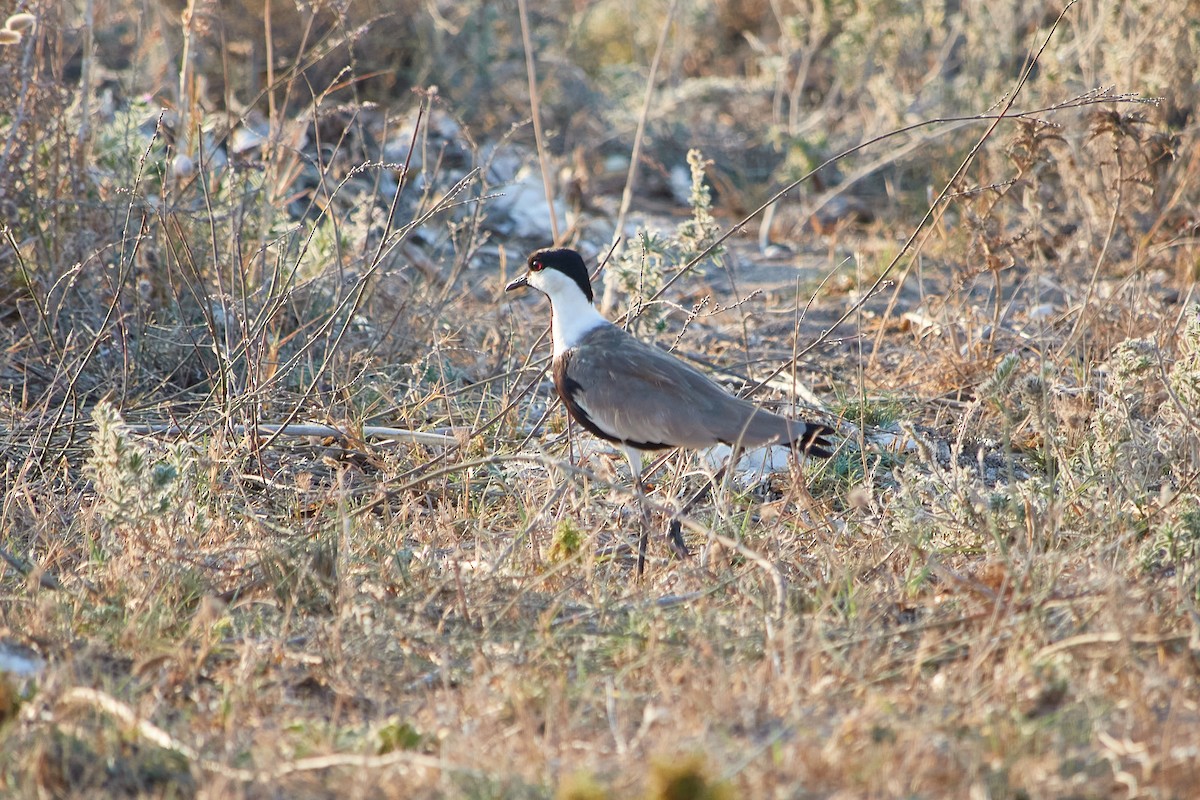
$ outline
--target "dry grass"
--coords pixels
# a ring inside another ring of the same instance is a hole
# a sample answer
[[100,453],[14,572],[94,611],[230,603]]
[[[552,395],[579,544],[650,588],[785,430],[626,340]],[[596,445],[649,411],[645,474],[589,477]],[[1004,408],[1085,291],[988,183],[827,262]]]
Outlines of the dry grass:
[[[536,160],[520,94],[525,68],[515,4],[433,18],[411,3],[414,49],[402,78],[443,88],[409,97],[326,73],[306,84],[281,65],[253,108],[216,112],[196,75],[152,74],[170,110],[136,99],[147,88],[123,72],[167,57],[150,33],[121,48],[131,8],[90,8],[98,25],[73,39],[50,5],[28,7],[41,22],[0,51],[0,152],[3,499],[0,522],[0,793],[11,796],[534,798],[1189,797],[1199,781],[1200,309],[1196,300],[1197,135],[1191,120],[1196,57],[1182,2],[1154,12],[1082,2],[1069,9],[1014,108],[1063,107],[1016,121],[931,124],[836,162],[778,212],[769,235],[796,251],[778,266],[737,235],[678,282],[669,271],[781,187],[831,156],[915,121],[979,114],[1014,86],[1026,51],[1044,41],[1058,7],[996,21],[986,4],[964,3],[957,15],[867,6],[830,13],[827,4],[718,2],[709,14],[680,7],[649,113],[638,217],[658,224],[658,236],[613,258],[644,335],[728,368],[750,386],[775,371],[810,385],[847,433],[839,454],[743,490],[727,486],[687,521],[697,558],[668,562],[660,543],[641,583],[628,545],[640,521],[618,459],[566,427],[542,372],[544,305],[499,297],[532,242],[507,241],[492,198],[504,159]],[[580,242],[606,243],[619,189],[603,159],[628,152],[662,24],[622,28],[625,2],[531,15],[546,127],[543,154],[568,172]],[[341,39],[379,10],[351,5],[350,21],[295,40],[301,54],[355,53],[357,75],[371,72],[377,39]],[[716,199],[693,185],[691,218],[665,221],[655,194],[698,143]],[[696,455],[677,454],[652,479],[663,510],[698,484]],[[335,424],[338,438],[254,435],[257,423]],[[379,424],[443,433],[451,443],[380,442],[370,431]],[[219,145],[246,126],[265,132],[262,145],[236,154]],[[1100,83],[1168,98],[1156,107],[1089,90]],[[408,170],[383,162],[382,143],[401,141]],[[31,675],[11,667],[18,655],[42,660]]]

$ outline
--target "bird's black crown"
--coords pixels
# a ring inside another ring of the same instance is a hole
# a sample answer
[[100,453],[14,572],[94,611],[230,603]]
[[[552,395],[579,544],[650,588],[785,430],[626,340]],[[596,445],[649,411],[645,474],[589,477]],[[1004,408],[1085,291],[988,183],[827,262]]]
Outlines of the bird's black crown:
[[586,297],[589,303],[594,301],[593,293],[587,268],[581,255],[572,249],[564,248],[544,248],[536,251],[529,256],[527,264],[530,272],[537,272],[547,269],[553,269],[563,273],[574,280]]

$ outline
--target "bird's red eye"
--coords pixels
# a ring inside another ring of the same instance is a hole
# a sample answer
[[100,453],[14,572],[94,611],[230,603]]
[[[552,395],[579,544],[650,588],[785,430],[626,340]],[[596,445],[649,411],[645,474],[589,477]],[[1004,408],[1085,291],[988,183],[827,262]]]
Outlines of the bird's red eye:
[[538,259],[530,260],[529,267],[531,271],[540,271],[544,268],[544,264]]

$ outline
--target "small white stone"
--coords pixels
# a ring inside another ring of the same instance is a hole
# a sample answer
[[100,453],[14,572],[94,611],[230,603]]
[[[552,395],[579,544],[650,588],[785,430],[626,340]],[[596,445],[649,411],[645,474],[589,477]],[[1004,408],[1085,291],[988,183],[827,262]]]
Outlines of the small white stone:
[[172,162],[172,173],[176,178],[188,177],[194,174],[196,169],[194,160],[190,156],[181,153],[175,156]]

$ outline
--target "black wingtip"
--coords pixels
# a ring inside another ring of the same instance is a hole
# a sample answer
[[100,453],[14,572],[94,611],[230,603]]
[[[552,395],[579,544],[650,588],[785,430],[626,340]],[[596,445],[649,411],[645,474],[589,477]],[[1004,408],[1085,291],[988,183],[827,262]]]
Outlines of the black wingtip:
[[836,430],[829,426],[818,423],[806,422],[804,432],[796,441],[797,446],[809,457],[829,458],[837,447],[831,439],[836,434]]

